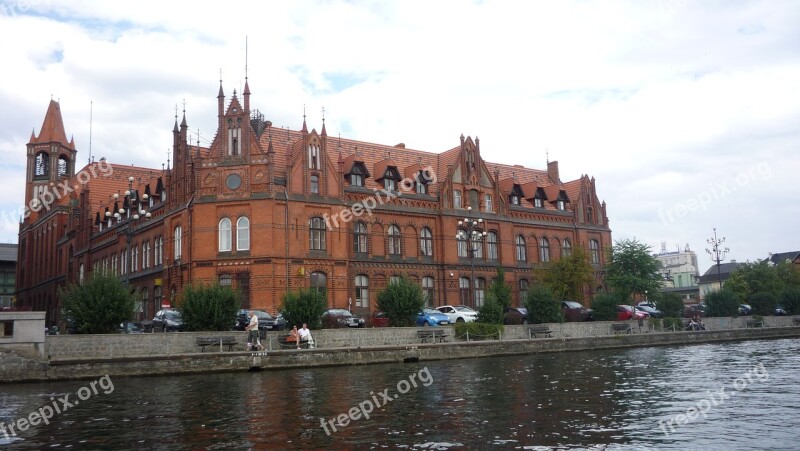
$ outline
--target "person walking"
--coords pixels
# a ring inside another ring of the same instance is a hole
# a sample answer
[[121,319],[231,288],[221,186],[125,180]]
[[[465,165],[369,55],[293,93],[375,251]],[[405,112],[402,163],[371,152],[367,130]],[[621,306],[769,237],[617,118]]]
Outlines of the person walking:
[[260,351],[263,348],[260,342],[258,326],[258,318],[255,311],[251,310],[249,314],[251,319],[245,329],[248,333],[247,346],[247,350],[250,351],[257,346]]

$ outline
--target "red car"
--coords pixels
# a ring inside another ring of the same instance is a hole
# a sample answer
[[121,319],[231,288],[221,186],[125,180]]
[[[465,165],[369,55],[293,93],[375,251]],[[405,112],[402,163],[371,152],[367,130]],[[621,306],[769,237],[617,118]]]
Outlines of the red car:
[[389,327],[389,318],[384,312],[378,311],[372,314],[372,327]]
[[649,314],[635,309],[629,305],[617,305],[617,320],[622,321],[634,319],[636,320],[648,318]]

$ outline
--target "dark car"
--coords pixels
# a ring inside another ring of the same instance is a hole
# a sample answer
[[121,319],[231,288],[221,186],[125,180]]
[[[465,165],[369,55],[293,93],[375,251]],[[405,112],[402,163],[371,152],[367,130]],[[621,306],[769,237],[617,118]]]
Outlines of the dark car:
[[779,316],[784,316],[788,314],[788,313],[784,307],[785,306],[780,305],[776,305],[775,309],[774,310],[774,315]]
[[322,316],[322,323],[324,328],[338,328],[342,327],[361,328],[366,326],[365,320],[352,314],[351,312],[345,309],[327,309]]
[[565,300],[567,301],[562,301],[562,311],[565,321],[576,322],[593,320],[593,311],[584,307],[583,305],[576,301]]
[[522,324],[526,325],[530,323],[531,319],[528,312],[526,308],[522,307],[504,307],[503,323],[509,325],[518,324]]
[[282,315],[274,317],[267,312],[260,310],[255,310],[241,309],[237,314],[234,330],[244,331],[250,320],[249,317],[249,312],[253,310],[258,318],[259,328],[260,331],[273,330],[286,330],[286,322]]
[[171,308],[163,309],[158,311],[152,321],[152,332],[176,332],[185,330],[185,325],[183,322],[180,312]]
[[641,311],[647,313],[650,317],[657,318],[661,318],[665,315],[659,310],[655,308],[648,305],[639,304],[636,308],[636,310]]
[[746,304],[740,304],[739,309],[739,315],[746,316],[746,315],[750,315],[753,313],[753,309],[750,305]]

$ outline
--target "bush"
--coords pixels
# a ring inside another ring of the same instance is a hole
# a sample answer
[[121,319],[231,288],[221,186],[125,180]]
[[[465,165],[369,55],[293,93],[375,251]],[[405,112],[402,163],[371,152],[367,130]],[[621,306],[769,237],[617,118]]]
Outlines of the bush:
[[781,299],[782,304],[789,315],[795,315],[800,314],[800,288],[794,287],[788,287],[782,292]]
[[387,287],[380,291],[377,296],[377,307],[387,315],[392,326],[402,327],[415,325],[417,313],[422,310],[425,304],[424,296],[420,287],[405,276],[401,276],[400,280],[396,282],[387,284]]
[[455,334],[457,338],[466,340],[468,332],[470,341],[491,338],[498,339],[505,327],[501,324],[497,324],[474,322],[466,322],[462,323],[456,323],[455,328]]
[[656,318],[650,317],[648,319],[649,326],[650,324],[650,329],[657,330],[662,328],[662,323],[660,318]]
[[299,326],[306,323],[310,329],[320,329],[322,315],[328,307],[325,292],[313,289],[305,288],[298,291],[294,291],[284,294],[280,311],[287,323],[287,327],[291,327],[295,325]]
[[528,291],[525,304],[532,322],[536,324],[563,322],[563,317],[560,304],[555,298],[550,288],[542,285],[537,285]]
[[625,299],[621,296],[615,293],[603,292],[596,295],[591,307],[593,311],[594,319],[600,321],[613,321],[617,319],[617,313],[616,309],[619,304],[626,304]]
[[706,316],[711,317],[727,317],[738,316],[740,302],[738,297],[735,292],[729,289],[723,288],[722,290],[710,292],[705,296],[706,312]]
[[663,298],[658,302],[657,307],[663,314],[665,317],[680,318],[683,314],[684,306],[683,301],[679,295],[672,293],[663,294]]
[[181,314],[182,319],[187,331],[223,331],[230,330],[235,323],[237,313],[240,307],[240,295],[230,287],[224,287],[217,284],[212,285],[202,285],[196,286],[188,285],[184,288],[180,302],[177,307]]
[[497,276],[487,289],[487,298],[491,298],[493,299],[504,308],[512,306],[511,305],[512,286],[505,282],[505,271],[501,268],[497,268]]
[[749,296],[748,303],[753,309],[753,313],[759,315],[774,315],[775,306],[779,304],[778,298],[773,292],[759,292]]
[[662,325],[664,331],[680,331],[684,330],[684,321],[680,318],[670,317],[662,318]]
[[492,297],[488,297],[481,308],[479,309],[477,321],[478,323],[502,325],[503,323],[504,315],[503,306]]
[[135,305],[135,298],[130,292],[127,287],[122,284],[117,277],[96,272],[81,285],[71,284],[65,289],[59,289],[59,294],[63,303],[63,313],[65,317],[75,322],[78,333],[93,334],[114,333],[121,323],[132,318]]

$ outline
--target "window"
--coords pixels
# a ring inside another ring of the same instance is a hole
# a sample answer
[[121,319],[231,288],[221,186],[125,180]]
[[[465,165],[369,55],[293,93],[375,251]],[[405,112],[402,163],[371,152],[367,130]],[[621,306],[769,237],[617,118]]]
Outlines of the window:
[[82,262],[79,267],[79,276],[78,278],[79,284],[82,284],[84,280],[84,269],[85,271],[84,265]]
[[319,146],[313,144],[308,146],[308,165],[309,169],[320,169]]
[[138,271],[138,266],[139,250],[138,246],[134,245],[132,249],[131,256],[131,272],[133,273]]
[[562,211],[565,210],[565,202],[562,200],[558,200],[557,203],[557,209]]
[[543,200],[542,198],[537,196],[534,200],[534,206],[538,208],[542,208],[544,207]]
[[427,276],[422,278],[422,287],[423,297],[425,301],[425,305],[428,307],[433,307],[435,303],[434,290],[434,278]]
[[590,250],[590,262],[593,264],[600,264],[599,244],[597,240],[590,240],[589,246]]
[[147,242],[143,244],[142,257],[142,268],[147,270],[150,266],[150,250],[151,248],[149,240],[148,242]]
[[483,233],[480,231],[475,231],[473,235],[471,243],[469,243],[472,248],[474,258],[483,258],[483,242],[482,244]]
[[510,200],[510,204],[515,205],[520,205],[520,198],[519,196],[515,194],[511,194],[509,200]]
[[470,305],[470,283],[469,279],[465,277],[461,277],[459,280],[460,304],[465,305]]
[[401,277],[397,275],[394,275],[390,277],[389,282],[390,285],[399,284],[401,281]]
[[365,178],[368,174],[362,163],[356,162],[353,166],[349,175],[350,182],[350,186],[364,187]]
[[250,233],[249,220],[246,216],[238,217],[237,224],[237,251],[244,251],[249,250],[250,246]]
[[590,206],[588,209],[587,207],[587,222],[590,223],[594,223],[593,210]]
[[365,308],[369,306],[369,280],[367,276],[363,275],[357,275],[355,278],[355,289],[356,307],[361,307]]
[[493,211],[492,198],[493,197],[489,194],[485,194],[484,197],[484,211],[491,212]]
[[428,194],[427,185],[423,180],[425,180],[424,176],[422,172],[420,172],[417,176],[416,178],[415,185],[416,192],[419,194]]
[[182,255],[182,231],[181,226],[177,226],[174,230],[174,259],[180,259]]
[[363,175],[354,173],[351,173],[350,178],[350,185],[353,186],[363,187],[364,185],[364,180]]
[[232,240],[231,237],[232,232],[231,227],[231,220],[228,218],[222,218],[219,222],[218,230],[219,234],[219,242],[218,244],[219,252],[227,252],[231,251]]
[[232,276],[229,274],[220,274],[219,277],[219,285],[222,286],[227,287],[231,287],[232,285]]
[[453,190],[453,207],[456,208],[462,208],[462,200],[461,191],[457,190]]
[[498,260],[498,255],[497,232],[491,231],[487,233],[486,242],[487,254],[488,260]]
[[395,225],[391,225],[388,229],[388,251],[389,255],[401,255],[401,238],[400,229]]
[[69,165],[67,157],[63,155],[60,155],[58,159],[58,169],[57,167],[59,177],[67,176],[68,174],[68,169]]
[[522,278],[519,282],[519,305],[525,305],[525,302],[527,298],[527,293],[529,288],[529,284],[527,280]]
[[387,176],[387,177],[384,178],[384,188],[387,190],[392,191],[396,191],[396,180]]
[[45,152],[41,152],[36,155],[35,159],[34,168],[34,177],[45,177],[49,175],[49,157]]
[[425,227],[421,230],[420,237],[421,255],[424,256],[429,257],[433,255],[432,243],[432,234],[429,228]]
[[148,288],[146,287],[142,287],[141,292],[141,300],[137,309],[138,314],[139,313],[145,313],[146,315],[146,309],[148,304],[149,292]]
[[123,275],[127,274],[128,264],[127,257],[128,259],[128,254],[127,250],[123,250],[120,254],[120,259],[119,263],[120,269],[120,274]]
[[118,274],[118,258],[116,254],[113,254],[111,258],[111,274],[115,276],[119,275]]
[[571,256],[572,252],[572,248],[570,240],[565,238],[563,241],[562,248],[562,258]]
[[163,237],[160,236],[155,239],[154,252],[154,265],[161,265],[163,262]]
[[480,207],[479,202],[479,191],[474,189],[469,191],[469,206],[477,211]]
[[319,194],[319,176],[317,175],[311,175],[310,180],[310,192],[313,194]]
[[467,234],[465,230],[459,229],[456,236],[457,240],[457,251],[458,257],[464,258],[468,257],[467,248],[467,240],[466,238]]
[[526,245],[524,237],[521,235],[516,236],[516,260],[519,262],[526,262],[527,260]]
[[325,294],[327,286],[327,277],[325,273],[321,272],[312,272],[310,279],[311,289],[320,293]]
[[367,229],[366,225],[362,222],[357,222],[354,227],[354,253],[367,253]]
[[542,237],[539,242],[540,246],[539,252],[540,262],[550,262],[550,249],[549,242],[546,238]]
[[484,303],[485,287],[485,278],[475,278],[475,303],[473,307],[478,308],[482,307]]
[[314,217],[309,220],[310,243],[309,248],[311,250],[326,250],[326,233],[325,224],[322,218],[318,217]]

